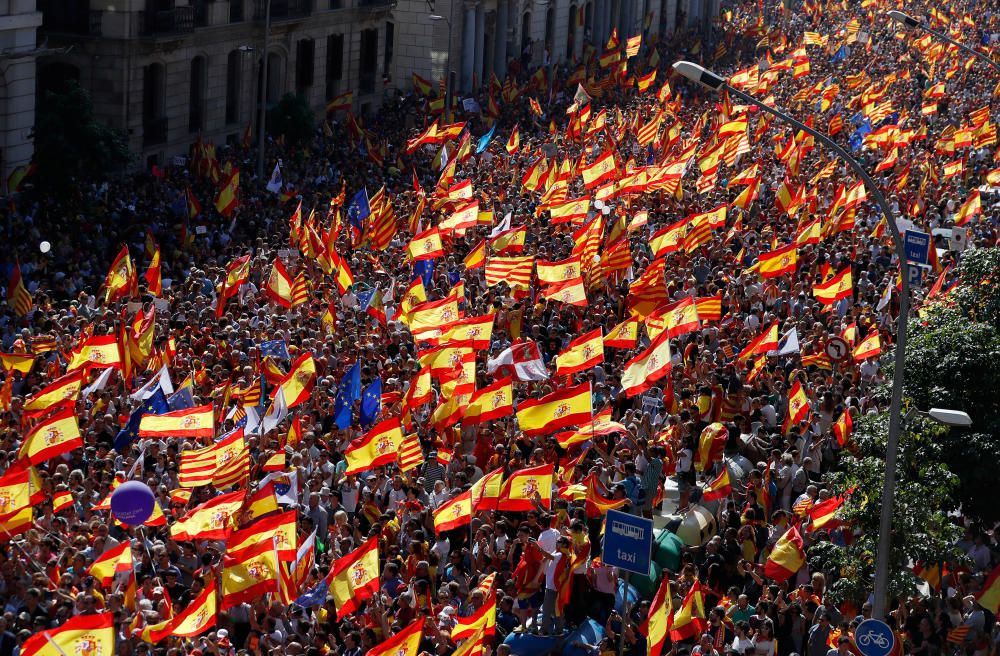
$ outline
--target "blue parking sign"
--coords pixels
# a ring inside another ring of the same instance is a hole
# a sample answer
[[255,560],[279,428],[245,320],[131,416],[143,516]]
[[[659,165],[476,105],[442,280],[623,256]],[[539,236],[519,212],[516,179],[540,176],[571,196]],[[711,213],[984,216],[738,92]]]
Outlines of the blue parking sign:
[[895,636],[888,624],[878,619],[868,619],[859,624],[855,632],[855,641],[860,652],[865,656],[889,656],[895,644]]
[[607,565],[641,575],[648,575],[650,564],[653,535],[653,525],[652,520],[609,509],[606,518],[602,560]]

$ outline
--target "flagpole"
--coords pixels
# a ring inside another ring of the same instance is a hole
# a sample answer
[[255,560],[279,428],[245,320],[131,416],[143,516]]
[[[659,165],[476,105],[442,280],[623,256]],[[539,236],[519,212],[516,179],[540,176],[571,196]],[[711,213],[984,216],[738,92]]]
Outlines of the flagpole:
[[617,656],[623,656],[624,648],[624,639],[626,626],[629,610],[628,591],[630,580],[630,572],[626,569],[623,574],[619,569],[620,579],[623,584],[623,592],[622,597],[623,609],[621,617],[621,628],[618,639]]
[[873,617],[880,619],[886,616],[888,597],[889,569],[892,538],[891,532],[899,440],[901,432],[902,406],[907,328],[910,299],[910,283],[907,270],[907,258],[902,237],[893,213],[880,189],[861,164],[854,159],[844,148],[829,137],[751,95],[729,85],[723,77],[696,64],[681,60],[673,65],[675,72],[716,92],[724,91],[754,106],[797,129],[810,135],[832,151],[860,178],[883,215],[892,237],[899,265],[901,285],[900,304],[897,322],[892,385],[889,412],[889,425],[886,443],[885,468],[875,570]]
[[66,652],[53,640],[49,632],[45,631],[43,634],[45,638],[49,645],[55,649],[61,656],[67,656]]

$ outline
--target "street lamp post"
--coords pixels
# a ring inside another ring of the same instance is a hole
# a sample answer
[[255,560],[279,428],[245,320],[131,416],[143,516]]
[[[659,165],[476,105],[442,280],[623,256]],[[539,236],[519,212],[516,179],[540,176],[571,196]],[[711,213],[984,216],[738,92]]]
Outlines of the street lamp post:
[[902,400],[907,326],[910,297],[910,283],[905,269],[907,260],[902,237],[893,214],[885,198],[865,169],[842,147],[830,138],[790,116],[727,84],[724,78],[694,63],[681,61],[674,64],[673,69],[681,75],[714,91],[727,90],[729,94],[755,106],[778,119],[810,135],[835,153],[863,182],[884,216],[893,241],[900,268],[901,290],[895,353],[895,365],[889,411],[890,415],[885,460],[885,476],[880,516],[873,611],[873,617],[882,618],[886,615],[893,503],[896,481],[897,458],[902,416]]
[[446,92],[444,114],[446,122],[451,109],[452,101],[452,84],[450,66],[450,53],[452,46],[452,23],[451,19],[445,16],[434,14],[430,14],[427,19],[435,22],[444,20],[448,28],[448,33],[446,51],[445,68]]
[[990,66],[995,70],[1000,72],[1000,65],[987,55],[953,39],[946,34],[933,29],[928,25],[903,12],[896,10],[892,10],[886,13],[892,20],[911,28],[915,28],[933,36],[938,39],[950,44],[971,55]]
[[268,61],[270,26],[271,0],[265,0],[265,18],[263,42],[262,67],[258,132],[257,177],[259,181],[263,181],[265,156],[265,135],[268,80]]

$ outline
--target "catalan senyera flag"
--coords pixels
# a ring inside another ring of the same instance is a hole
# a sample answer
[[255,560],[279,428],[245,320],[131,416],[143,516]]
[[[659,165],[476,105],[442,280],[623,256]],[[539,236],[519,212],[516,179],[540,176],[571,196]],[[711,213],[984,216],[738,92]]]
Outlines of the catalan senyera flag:
[[249,547],[258,542],[266,542],[274,545],[280,562],[292,562],[296,559],[297,547],[297,511],[293,509],[288,511],[262,518],[233,532],[227,541],[227,551],[239,551]]
[[130,541],[124,541],[117,546],[104,552],[95,560],[87,570],[87,574],[92,576],[106,588],[111,584],[116,573],[130,571],[133,566],[131,545]]
[[554,472],[554,465],[548,464],[539,466],[526,468],[513,472],[503,486],[500,493],[496,510],[517,512],[530,510],[535,508],[534,498],[537,493],[541,498],[541,505],[548,508],[551,504],[551,497]]
[[32,308],[33,302],[32,297],[25,286],[17,259],[12,270],[7,289],[7,303],[14,309],[15,313],[18,317],[22,317],[28,314]]
[[488,286],[494,286],[502,282],[513,288],[526,289],[530,288],[532,275],[534,270],[534,256],[519,256],[517,257],[496,257],[488,259],[485,266],[485,278]]
[[83,369],[77,369],[53,381],[44,387],[24,402],[24,415],[30,417],[34,417],[45,413],[59,405],[74,405],[80,397],[80,389],[83,385]]
[[185,540],[212,539],[222,540],[227,539],[231,532],[236,518],[243,506],[246,495],[246,490],[216,496],[191,510],[171,526],[170,533],[172,538],[177,541]]
[[556,374],[568,376],[591,368],[604,361],[604,349],[602,329],[599,327],[582,335],[571,341],[563,351],[556,357]]
[[797,526],[793,525],[777,540],[765,565],[764,572],[765,576],[780,583],[794,576],[805,563],[805,553],[802,539]]
[[721,294],[715,296],[701,297],[695,297],[695,303],[700,321],[717,321],[721,319],[722,311]]
[[592,420],[592,400],[590,382],[563,388],[537,399],[529,399],[519,404],[517,415],[519,428],[527,435],[531,436],[547,434]]
[[217,624],[217,593],[215,585],[208,585],[185,609],[173,617],[163,622],[145,627],[140,635],[141,639],[151,644],[156,644],[170,636],[185,637],[196,637]]
[[139,435],[144,438],[149,437],[161,438],[172,437],[212,438],[215,431],[213,406],[210,404],[156,415],[147,414],[142,417],[139,428]]
[[448,531],[470,523],[473,512],[471,494],[471,488],[444,503],[435,511],[433,516],[435,533],[440,535]]
[[815,298],[821,303],[825,305],[830,305],[835,303],[840,300],[851,297],[853,293],[853,287],[851,267],[847,266],[825,283],[818,284],[813,286],[813,293]]
[[703,493],[703,500],[710,501],[725,498],[732,492],[732,488],[727,467],[723,464],[722,471],[716,478],[709,482]]
[[45,418],[30,430],[25,437],[17,457],[26,459],[33,465],[37,465],[83,446],[77,418],[73,408],[69,407],[53,413]]
[[263,541],[238,551],[228,550],[224,557],[221,581],[222,600],[220,611],[261,597],[268,592],[278,592],[279,563],[273,543],[269,541]]
[[462,419],[462,425],[473,425],[509,416],[513,413],[513,392],[512,379],[508,377],[495,382],[490,385],[475,392],[470,400]]
[[308,400],[316,380],[317,374],[315,360],[310,352],[306,352],[296,359],[290,368],[288,373],[276,388],[275,393],[279,390],[283,391],[287,408],[292,408]]
[[422,619],[418,619],[399,632],[380,643],[367,651],[366,656],[418,656],[419,648],[423,633],[424,623]]
[[394,462],[398,455],[399,448],[403,441],[404,437],[401,423],[399,417],[391,417],[375,425],[363,436],[351,442],[345,450],[344,454],[347,464],[345,475],[355,474]]
[[451,656],[482,656],[485,654],[484,635],[484,630],[482,627],[455,649]]
[[646,619],[641,626],[640,630],[647,640],[647,656],[661,656],[673,617],[672,598],[670,592],[670,577],[664,576],[650,606]]
[[[227,487],[226,483],[232,484],[249,476],[250,458],[242,427],[228,437],[201,449],[188,450],[181,453],[179,469],[179,485],[183,488],[194,488],[206,485],[215,485],[219,490]],[[242,466],[243,472],[233,471]]]
[[787,274],[794,274],[797,264],[797,245],[793,243],[786,246],[760,255],[759,262],[758,271],[763,278],[772,278]]
[[36,632],[23,643],[20,650],[21,656],[57,656],[78,655],[111,656],[115,653],[115,640],[114,615],[110,612],[87,615],[78,615],[70,618],[59,628]]
[[358,548],[334,562],[327,579],[331,595],[333,596],[337,610],[337,619],[339,620],[358,609],[363,602],[379,591],[380,577],[378,550],[378,537],[372,537]]
[[657,381],[670,372],[671,366],[670,336],[668,332],[664,331],[643,351],[626,363],[622,377],[622,387],[629,398],[638,395],[654,386]]
[[858,362],[869,358],[876,357],[881,354],[881,346],[879,332],[877,329],[873,329],[855,348],[853,352],[853,359]]
[[672,641],[679,642],[700,635],[707,627],[704,608],[704,592],[699,581],[695,580],[684,599],[681,605],[674,614],[670,623],[669,635]]

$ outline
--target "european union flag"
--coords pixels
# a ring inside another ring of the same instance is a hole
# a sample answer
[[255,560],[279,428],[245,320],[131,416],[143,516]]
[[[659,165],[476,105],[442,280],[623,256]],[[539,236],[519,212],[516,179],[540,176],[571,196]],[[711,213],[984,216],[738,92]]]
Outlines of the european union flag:
[[382,383],[380,378],[376,378],[365,390],[362,399],[360,413],[360,421],[362,428],[366,429],[373,424],[381,408]]
[[273,357],[282,360],[290,360],[290,356],[286,342],[283,340],[269,340],[261,343],[260,348],[261,357]]
[[362,228],[363,222],[370,214],[370,206],[366,190],[362,189],[356,193],[352,199],[347,211],[347,216],[350,224],[360,231]]
[[427,259],[425,260],[419,260],[413,264],[414,277],[420,277],[425,288],[429,287],[432,282],[434,270],[434,263],[433,259]]
[[293,603],[303,608],[309,608],[324,604],[326,600],[329,590],[329,585],[325,577],[313,588],[296,599]]
[[184,386],[179,389],[166,400],[171,411],[187,409],[195,407],[191,386]]
[[360,361],[356,361],[340,382],[335,402],[335,422],[339,429],[345,429],[351,426],[353,403],[360,398],[361,391],[360,368]]
[[842,45],[834,54],[831,59],[835,63],[839,63],[845,60],[847,56],[846,46]]
[[488,146],[491,140],[495,133],[496,129],[496,123],[495,123],[488,132],[480,138],[477,147],[476,154],[483,152]]
[[157,388],[155,392],[143,401],[141,406],[133,411],[126,426],[121,430],[115,438],[113,445],[117,452],[122,453],[134,441],[138,439],[139,427],[142,417],[146,414],[163,414],[169,411],[168,402],[161,388]]
[[374,287],[368,290],[357,293],[357,300],[358,306],[361,311],[367,311],[377,291],[377,287]]

